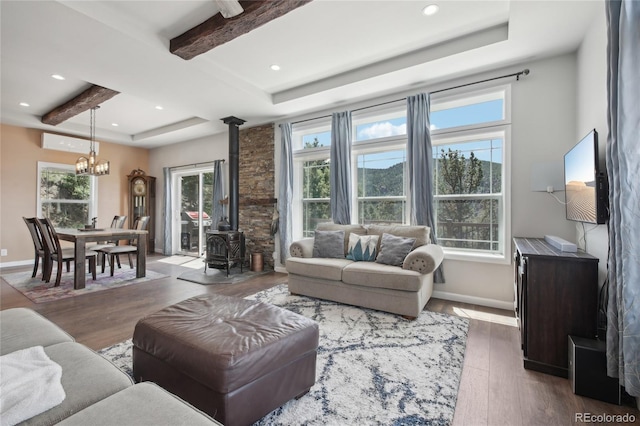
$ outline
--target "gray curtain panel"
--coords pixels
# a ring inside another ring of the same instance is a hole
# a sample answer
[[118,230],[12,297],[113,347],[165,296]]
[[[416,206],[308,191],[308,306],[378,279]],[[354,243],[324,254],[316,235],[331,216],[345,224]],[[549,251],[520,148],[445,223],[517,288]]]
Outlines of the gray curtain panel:
[[331,141],[330,158],[331,165],[330,168],[330,202],[332,219],[335,224],[351,224],[351,157],[352,135],[352,123],[350,111],[332,113]]
[[640,180],[640,141],[638,137],[638,125],[640,121],[640,105],[637,100],[640,93],[640,80],[637,73],[640,68],[640,2],[632,0],[606,2],[608,37],[607,55],[608,59],[608,109],[607,170],[610,190],[609,253],[608,268],[609,290],[607,333],[607,371],[609,376],[618,378],[629,394],[636,397],[640,397],[640,370],[639,366],[640,342],[640,307],[637,302],[640,298],[640,258],[637,251],[640,246],[640,219],[638,215],[640,204],[640,193],[637,184]]
[[164,186],[164,199],[163,197],[164,207],[163,211],[164,219],[163,254],[168,256],[173,254],[172,251],[172,202],[171,179],[171,169],[168,167],[163,168]]
[[293,183],[292,137],[292,127],[291,123],[280,124],[281,134],[280,168],[279,173],[279,182],[278,205],[279,223],[278,227],[280,262],[283,266],[286,260],[289,256],[289,247],[292,242],[292,205]]
[[212,221],[211,229],[217,229],[217,225],[221,218],[226,215],[225,207],[219,202],[224,199],[224,180],[222,171],[224,160],[214,160],[213,183],[213,197],[211,217]]
[[[433,169],[432,148],[430,130],[430,101],[429,94],[423,93],[407,97],[407,133],[408,137],[407,158],[409,173],[410,207],[412,225],[418,225],[429,226],[431,243],[436,244],[434,212],[433,208],[432,177]],[[445,283],[442,265],[434,272],[434,283]]]

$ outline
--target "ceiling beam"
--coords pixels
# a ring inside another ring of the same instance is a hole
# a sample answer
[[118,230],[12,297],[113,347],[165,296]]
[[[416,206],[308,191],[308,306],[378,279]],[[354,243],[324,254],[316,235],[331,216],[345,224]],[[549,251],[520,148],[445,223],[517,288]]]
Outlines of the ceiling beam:
[[219,13],[197,26],[170,40],[170,52],[184,59],[189,60],[212,49],[236,38],[248,32],[284,15],[293,10],[310,2],[312,0],[246,0],[239,3],[245,11],[238,16],[226,19]]
[[45,124],[56,126],[72,117],[99,105],[117,95],[119,92],[103,87],[96,85],[92,85],[91,87],[72,99],[59,106],[42,116],[41,122]]

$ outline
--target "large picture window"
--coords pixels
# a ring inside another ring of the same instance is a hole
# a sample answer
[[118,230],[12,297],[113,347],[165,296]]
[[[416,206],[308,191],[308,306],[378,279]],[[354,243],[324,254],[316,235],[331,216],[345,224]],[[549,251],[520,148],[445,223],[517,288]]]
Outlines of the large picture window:
[[[509,109],[509,86],[501,86],[472,92],[447,95],[441,94],[431,100],[431,121],[435,224],[436,237],[448,257],[472,257],[476,260],[485,259],[508,261],[506,254],[509,240],[508,171],[508,157],[510,116]],[[352,222],[362,224],[380,223],[389,224],[409,224],[408,198],[406,108],[403,102],[353,112],[352,176],[353,188]],[[293,127],[294,153],[294,238],[312,236],[318,222],[330,221],[329,150],[331,135],[329,119]]]
[[38,217],[48,217],[56,227],[71,228],[79,228],[90,223],[95,214],[95,178],[90,176],[76,176],[75,167],[71,165],[39,162],[38,167]]
[[489,138],[473,138],[453,143],[444,143],[433,146],[434,171],[434,208],[436,216],[438,243],[444,247],[467,250],[477,250],[496,253],[502,250],[501,238],[502,234],[501,227],[503,215],[503,194],[502,190],[504,137],[499,133]]
[[405,223],[407,214],[406,209],[407,202],[406,191],[406,150],[394,150],[380,152],[368,153],[357,155],[357,211],[358,223],[362,224],[379,223],[393,223],[400,224]]

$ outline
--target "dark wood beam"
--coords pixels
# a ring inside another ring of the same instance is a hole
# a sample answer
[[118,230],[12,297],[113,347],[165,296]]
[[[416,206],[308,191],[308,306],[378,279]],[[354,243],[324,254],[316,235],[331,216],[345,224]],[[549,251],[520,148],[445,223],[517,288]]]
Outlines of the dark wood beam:
[[226,19],[219,13],[170,41],[170,52],[184,59],[189,60],[212,49],[236,38],[248,32],[284,15],[293,10],[310,2],[312,0],[248,0],[239,2],[245,11],[236,17]]
[[91,87],[72,99],[59,106],[42,116],[41,123],[52,125],[57,125],[65,121],[70,118],[99,105],[117,95],[119,92],[93,84]]

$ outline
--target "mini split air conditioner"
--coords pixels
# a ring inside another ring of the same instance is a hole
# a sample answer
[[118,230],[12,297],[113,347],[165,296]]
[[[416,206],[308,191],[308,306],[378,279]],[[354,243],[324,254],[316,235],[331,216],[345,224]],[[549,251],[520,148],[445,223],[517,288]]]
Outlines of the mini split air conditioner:
[[[42,148],[47,149],[85,154],[89,154],[91,142],[86,139],[82,139],[68,136],[46,133],[42,133]],[[95,148],[96,154],[99,154],[99,142],[95,142]]]

